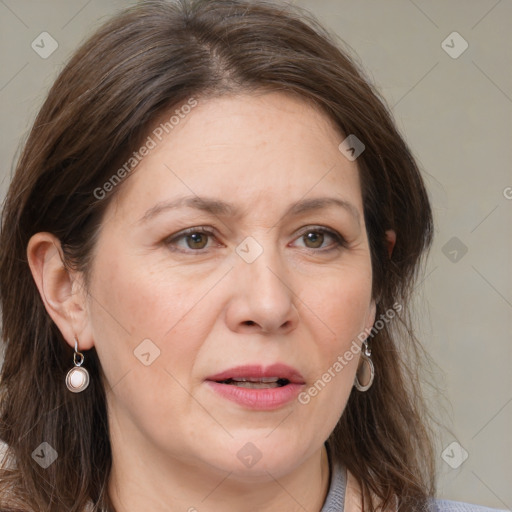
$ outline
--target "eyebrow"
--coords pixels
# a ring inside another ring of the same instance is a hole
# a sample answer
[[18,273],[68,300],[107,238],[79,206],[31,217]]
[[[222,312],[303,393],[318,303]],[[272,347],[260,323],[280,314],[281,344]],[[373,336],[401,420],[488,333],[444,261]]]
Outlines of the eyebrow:
[[[216,216],[235,217],[240,215],[240,210],[233,204],[214,198],[194,196],[185,196],[169,201],[160,202],[151,208],[141,217],[137,223],[145,223],[160,214],[167,211],[187,207],[197,209],[212,214]],[[345,209],[360,225],[360,214],[357,208],[351,203],[345,200],[333,197],[318,197],[320,198],[303,199],[298,201],[290,206],[283,215],[283,218],[312,211],[316,211],[330,207],[336,206]]]

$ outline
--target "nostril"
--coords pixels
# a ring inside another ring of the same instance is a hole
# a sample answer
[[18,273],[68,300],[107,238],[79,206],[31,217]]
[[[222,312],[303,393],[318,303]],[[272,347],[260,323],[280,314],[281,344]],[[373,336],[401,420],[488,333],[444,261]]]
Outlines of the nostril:
[[255,322],[253,321],[245,321],[244,323],[247,325],[255,325]]

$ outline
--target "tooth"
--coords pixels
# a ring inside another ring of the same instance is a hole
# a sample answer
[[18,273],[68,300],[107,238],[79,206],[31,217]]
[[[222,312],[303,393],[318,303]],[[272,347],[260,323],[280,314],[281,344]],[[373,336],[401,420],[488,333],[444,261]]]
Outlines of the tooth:
[[230,379],[236,382],[251,382],[258,383],[258,382],[269,383],[276,382],[280,379],[277,377],[264,377],[260,378],[234,378]]
[[280,387],[278,383],[276,382],[266,382],[268,383],[260,382],[255,382],[245,381],[241,382],[237,381],[234,381],[232,385],[239,387],[249,388],[256,389],[264,389]]

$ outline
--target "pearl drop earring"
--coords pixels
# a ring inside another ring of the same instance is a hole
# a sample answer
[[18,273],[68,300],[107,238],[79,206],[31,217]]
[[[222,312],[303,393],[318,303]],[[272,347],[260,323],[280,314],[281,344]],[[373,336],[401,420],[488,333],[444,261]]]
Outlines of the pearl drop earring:
[[68,371],[66,378],[66,386],[71,392],[78,393],[84,391],[88,387],[90,379],[88,371],[81,366],[84,361],[84,355],[78,351],[78,341],[75,335],[75,351],[73,357],[75,367]]

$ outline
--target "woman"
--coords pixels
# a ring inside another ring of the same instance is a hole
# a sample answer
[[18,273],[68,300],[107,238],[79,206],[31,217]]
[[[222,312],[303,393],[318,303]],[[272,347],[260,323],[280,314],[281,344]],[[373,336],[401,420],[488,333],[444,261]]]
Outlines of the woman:
[[487,510],[476,506],[435,501],[433,451],[428,420],[416,381],[420,349],[408,320],[407,307],[414,280],[433,234],[430,205],[418,168],[380,99],[346,54],[336,47],[326,32],[302,12],[261,2],[191,0],[177,3],[144,2],[109,21],[79,49],[58,78],[38,116],[21,157],[4,206],[0,270],[5,360],[2,370],[0,438],[8,445],[0,480],[2,510],[217,511],[348,511]]

